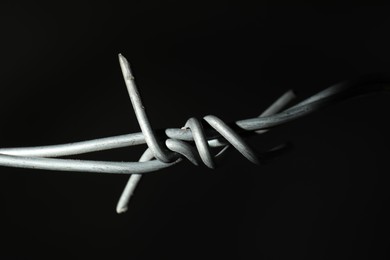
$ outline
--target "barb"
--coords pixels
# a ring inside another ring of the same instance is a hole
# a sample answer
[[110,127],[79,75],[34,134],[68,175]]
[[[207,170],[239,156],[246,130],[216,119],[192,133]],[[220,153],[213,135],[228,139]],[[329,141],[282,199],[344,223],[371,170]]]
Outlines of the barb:
[[[261,153],[257,152],[247,144],[244,138],[259,134],[263,134],[273,127],[281,125],[309,114],[325,107],[347,99],[376,92],[389,90],[389,81],[370,78],[343,82],[328,88],[310,97],[287,109],[283,110],[296,96],[291,90],[285,93],[258,117],[251,118],[228,123],[213,115],[205,116],[202,121],[195,118],[190,118],[183,128],[173,128],[154,130],[149,120],[129,64],[125,57],[119,54],[119,61],[124,79],[141,132],[91,140],[72,143],[46,146],[10,148],[0,148],[0,166],[63,171],[126,174],[131,174],[117,205],[116,212],[121,213],[126,211],[130,199],[143,174],[163,169],[174,165],[180,162],[185,158],[195,165],[205,164],[208,168],[215,168],[217,159],[222,157],[229,148],[233,147],[250,161],[257,164],[265,158],[277,155],[285,146],[279,145],[268,151]],[[63,156],[80,154],[144,144],[148,147],[138,162],[121,162],[81,160],[54,158]],[[214,152],[213,148],[221,148],[219,152]],[[166,137],[165,144],[161,137]],[[202,123],[207,123],[204,127]]]
[[144,136],[146,143],[153,153],[154,157],[161,161],[166,162],[171,162],[175,159],[178,157],[173,153],[164,148],[159,142],[152,128],[146,113],[145,107],[143,106],[141,97],[135,83],[134,77],[131,72],[130,66],[126,58],[119,54],[119,58],[120,64],[125,82],[127,87],[134,111],[142,132]]
[[[184,156],[191,162],[195,165],[199,165],[200,158],[198,153],[196,151],[194,147],[183,141],[170,138],[166,140],[166,144],[169,149],[180,154]],[[142,175],[134,174],[130,176],[128,181],[121,195],[117,205],[116,210],[118,214],[126,212],[128,208],[129,201],[142,177]],[[278,99],[268,108],[259,116],[265,116],[274,114],[282,110],[289,103],[296,97],[293,91],[289,90]],[[215,147],[222,146],[222,150],[217,154],[216,153],[215,158],[220,158],[230,146],[221,138],[217,138],[208,141],[208,145],[211,147]],[[207,152],[206,158],[204,163],[211,168],[215,166],[213,160],[209,154],[209,149],[207,145],[205,145]],[[151,155],[150,149],[147,149],[141,157],[140,161],[150,160],[153,159],[153,155]],[[257,134],[267,133],[268,129],[256,131]],[[280,150],[284,148],[283,146],[274,148],[277,150]],[[146,156],[148,151],[149,156]],[[202,143],[205,142],[201,140]]]

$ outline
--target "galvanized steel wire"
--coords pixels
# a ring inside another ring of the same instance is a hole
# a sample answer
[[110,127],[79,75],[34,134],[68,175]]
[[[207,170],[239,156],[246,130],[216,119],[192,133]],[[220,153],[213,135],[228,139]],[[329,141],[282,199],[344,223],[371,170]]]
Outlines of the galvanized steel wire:
[[[0,148],[0,166],[50,170],[56,171],[89,172],[119,174],[132,174],[121,196],[117,206],[117,213],[126,212],[128,202],[143,174],[163,169],[175,165],[185,158],[195,165],[203,164],[210,168],[216,168],[216,160],[232,146],[251,162],[259,164],[266,153],[259,153],[248,144],[244,138],[252,135],[265,133],[269,129],[289,122],[316,111],[322,108],[350,98],[371,93],[388,90],[388,81],[375,78],[369,78],[343,82],[330,87],[310,97],[287,109],[283,110],[295,97],[294,93],[290,90],[283,95],[258,117],[240,120],[228,124],[214,115],[207,115],[201,120],[194,118],[188,119],[183,128],[170,128],[163,130],[154,130],[149,120],[128,62],[125,57],[119,54],[119,60],[124,79],[141,132],[66,144],[31,147],[7,148]],[[144,144],[148,147],[138,162],[119,162],[82,160],[53,158],[99,151]],[[220,147],[220,152],[214,153],[212,148]],[[281,148],[279,146],[269,151],[271,153]]]

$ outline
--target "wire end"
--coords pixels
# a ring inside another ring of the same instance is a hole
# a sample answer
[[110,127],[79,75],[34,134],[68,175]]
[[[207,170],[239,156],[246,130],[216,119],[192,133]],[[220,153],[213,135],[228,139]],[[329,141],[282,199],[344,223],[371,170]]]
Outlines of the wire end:
[[117,215],[118,214],[124,213],[129,209],[125,206],[121,205],[118,204],[116,208]]
[[133,75],[131,71],[130,65],[127,59],[120,53],[118,55],[119,61],[123,76],[125,80],[132,80],[134,79]]

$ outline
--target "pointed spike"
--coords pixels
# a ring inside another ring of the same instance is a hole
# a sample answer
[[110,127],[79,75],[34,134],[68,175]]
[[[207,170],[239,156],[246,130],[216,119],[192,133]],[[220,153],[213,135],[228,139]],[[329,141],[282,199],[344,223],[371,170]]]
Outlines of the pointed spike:
[[118,56],[120,64],[121,69],[125,80],[133,80],[134,78],[131,70],[130,65],[127,59],[120,53],[119,52]]

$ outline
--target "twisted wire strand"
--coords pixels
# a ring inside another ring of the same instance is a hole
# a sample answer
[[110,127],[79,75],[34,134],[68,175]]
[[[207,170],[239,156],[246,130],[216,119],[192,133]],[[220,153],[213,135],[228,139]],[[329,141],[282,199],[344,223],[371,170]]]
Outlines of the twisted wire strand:
[[209,148],[207,141],[206,136],[204,132],[203,127],[199,120],[195,118],[191,118],[186,122],[185,127],[190,130],[193,136],[196,147],[202,160],[206,166],[213,169],[215,168],[215,164],[212,158],[210,149]]
[[217,131],[234,147],[245,157],[250,161],[255,164],[259,164],[259,159],[258,157],[251,147],[247,144],[246,143],[242,137],[240,136],[231,128],[220,119],[218,117],[211,115],[209,115],[204,117],[204,121],[205,120]]
[[[166,141],[166,145],[169,149],[182,155],[195,165],[199,165],[200,157],[195,148],[186,142],[169,138]],[[127,183],[121,195],[116,207],[116,212],[119,214],[126,212],[128,208],[129,201],[140,181],[143,175],[136,174],[132,174],[129,178]],[[296,97],[294,92],[290,90],[285,93],[266,109],[260,116],[265,116],[274,114],[280,111]],[[208,141],[208,145],[211,147],[217,147],[222,146],[223,148],[215,155],[214,159],[221,157],[228,149],[231,146],[221,138],[217,138]],[[148,147],[147,149],[141,157],[139,161],[144,161],[153,159],[153,155]],[[256,134],[262,134],[268,131],[267,129],[263,130],[256,131]],[[270,150],[270,152],[274,152],[274,150],[278,150],[284,148],[280,146]],[[149,155],[146,159],[147,154]]]
[[[152,129],[144,107],[142,104],[142,100],[134,80],[128,61],[119,53],[119,58],[122,71],[129,93],[135,113],[146,142],[149,148],[144,152],[139,161],[146,161],[150,160],[154,157],[160,160],[162,159],[166,162],[170,161],[174,156],[162,148],[155,134]],[[215,165],[201,122],[195,118],[189,118],[185,124],[184,129],[188,128],[191,132],[198,152],[189,144],[183,141],[177,140],[170,138],[166,140],[166,147],[172,151],[185,157],[194,164],[198,166],[199,156],[207,167],[214,169]],[[207,122],[229,142],[246,157],[253,162],[258,163],[257,156],[238,134],[237,134],[221,120],[215,116],[205,116],[204,119]],[[122,213],[127,211],[129,200],[138,184],[141,179],[141,175],[131,175],[121,195],[116,208],[117,213]],[[218,156],[228,149],[227,144],[218,155]],[[150,150],[154,154],[151,156]]]
[[[4,148],[0,149],[0,165],[4,166],[53,170],[105,173],[130,173],[142,174],[167,167],[180,161],[180,156],[175,152],[171,152],[160,144],[153,136],[154,132],[150,125],[141,127],[142,132],[67,144],[34,147]],[[280,125],[284,124],[309,114],[323,107],[354,97],[380,91],[389,90],[388,84],[389,80],[383,81],[368,80],[366,81],[352,81],[344,82],[328,88],[284,111],[274,114],[236,121],[227,125],[235,130],[238,134],[268,129]],[[46,158],[36,158],[40,157],[57,157],[105,150],[142,144],[148,144],[154,155],[161,158],[150,162],[134,162],[128,163],[116,162],[77,160]],[[164,133],[169,138],[178,141],[193,141],[194,137],[189,129],[168,128],[164,130],[155,130],[160,135]],[[211,147],[219,147],[224,146],[223,140],[217,130],[205,129],[205,138]],[[133,77],[129,68],[128,71],[129,75],[125,79],[131,99],[134,94],[139,95],[138,91],[129,91],[130,87],[135,86]],[[144,108],[140,102],[140,108],[136,113],[138,121],[142,122]],[[153,146],[159,145],[161,151]],[[125,67],[122,58],[121,67]],[[165,160],[173,163],[163,163]]]
[[[145,139],[142,132],[134,133],[83,141],[64,144],[29,147],[0,148],[0,154],[19,156],[36,157],[57,157],[87,153],[145,144]],[[347,94],[349,89],[361,85],[358,83],[351,83],[345,82],[330,87],[325,90],[318,93],[291,108],[299,108],[305,112],[297,110],[293,111],[287,111],[290,120],[285,120],[282,112],[271,116],[268,115],[254,118],[236,121],[230,125],[239,124],[243,130],[248,130],[255,129],[255,131],[262,131],[288,122],[309,114],[323,107],[337,102],[330,102],[328,98],[345,91]],[[169,138],[188,141],[193,141],[192,137],[186,129],[169,128],[164,130],[157,130],[158,133],[164,132]],[[363,85],[365,92],[359,94],[366,94],[390,90],[387,86],[383,86],[386,82],[368,82]],[[357,96],[357,93],[352,93],[342,98],[345,100]],[[219,137],[214,133],[208,133],[208,140]],[[218,147],[222,145],[214,141],[209,144],[213,147]],[[248,127],[246,123],[252,124]],[[252,123],[257,123],[255,127]]]
[[[159,170],[172,166],[180,162],[185,158],[195,165],[203,164],[212,169],[216,167],[216,159],[221,158],[229,148],[233,147],[251,162],[258,164],[261,159],[274,156],[285,147],[283,144],[261,154],[257,152],[247,144],[241,134],[246,137],[267,132],[270,128],[284,124],[309,114],[322,108],[348,99],[371,93],[390,90],[389,85],[389,80],[367,78],[363,80],[343,82],[329,87],[285,110],[286,105],[296,97],[292,91],[287,92],[277,100],[258,117],[235,121],[228,124],[216,116],[210,115],[204,117],[203,121],[207,123],[204,128],[201,121],[195,118],[188,119],[183,128],[173,128],[153,130],[134,79],[130,66],[125,57],[119,54],[119,61],[123,76],[137,120],[142,132],[65,144],[32,147],[0,148],[0,166],[63,171],[127,174],[131,174],[118,202],[116,210],[119,214],[126,211],[129,201],[141,179],[142,174]],[[138,162],[119,162],[82,160],[51,158],[106,150],[143,144],[147,143],[147,148]],[[213,154],[211,148],[223,147],[218,153]],[[164,144],[162,138],[166,139]]]
[[42,158],[38,157],[14,156],[1,154],[0,157],[0,165],[2,166],[24,168],[58,171],[90,172],[99,173],[126,174],[142,174],[159,170],[172,166],[181,161],[181,157],[172,163],[165,163],[158,160],[154,160],[142,162],[123,162],[101,161],[67,159]]

